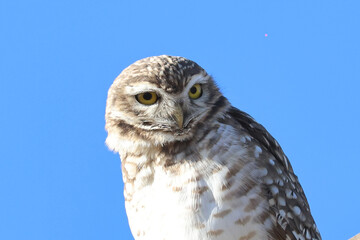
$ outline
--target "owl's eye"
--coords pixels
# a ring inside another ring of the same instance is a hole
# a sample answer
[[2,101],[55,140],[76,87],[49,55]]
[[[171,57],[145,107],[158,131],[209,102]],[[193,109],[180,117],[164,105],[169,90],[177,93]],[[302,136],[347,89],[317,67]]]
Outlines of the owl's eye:
[[199,84],[194,84],[190,89],[188,93],[189,97],[193,99],[197,99],[201,97],[202,93],[201,85]]
[[142,104],[147,105],[151,105],[155,103],[158,99],[158,97],[155,92],[143,92],[145,93],[141,93],[137,95],[136,96],[137,101],[141,103]]

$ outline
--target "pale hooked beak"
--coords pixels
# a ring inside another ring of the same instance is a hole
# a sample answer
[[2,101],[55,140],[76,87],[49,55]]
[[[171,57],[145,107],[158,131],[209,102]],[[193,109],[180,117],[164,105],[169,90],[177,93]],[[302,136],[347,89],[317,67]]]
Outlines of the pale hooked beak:
[[183,123],[184,119],[182,107],[181,109],[180,105],[176,105],[176,106],[173,113],[172,112],[172,116],[177,123],[177,125],[180,127],[178,128],[183,128]]

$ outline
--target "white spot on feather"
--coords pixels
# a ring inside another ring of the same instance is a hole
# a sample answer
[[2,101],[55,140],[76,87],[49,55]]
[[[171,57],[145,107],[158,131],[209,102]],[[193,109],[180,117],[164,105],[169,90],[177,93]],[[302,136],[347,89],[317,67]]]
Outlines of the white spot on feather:
[[310,231],[307,229],[306,230],[306,239],[311,239]]
[[273,179],[269,177],[265,178],[265,182],[268,186],[269,185],[273,184]]
[[259,173],[260,177],[266,176],[268,174],[268,170],[265,168],[261,168],[260,170],[259,168]]
[[284,210],[281,209],[279,212],[280,216],[284,218],[286,214]]
[[298,216],[300,215],[301,211],[299,207],[298,206],[294,206],[293,209],[294,214]]
[[292,231],[292,232],[297,240],[305,240],[304,236],[303,236],[295,231]]
[[270,206],[276,205],[275,204],[275,200],[274,199],[270,199],[269,202]]
[[271,229],[273,227],[273,223],[271,218],[270,217],[266,219],[264,223],[265,228],[267,229]]
[[278,178],[277,183],[279,186],[284,186],[284,184],[283,180],[279,179]]
[[260,147],[256,145],[255,148],[255,149],[254,153],[256,158],[258,158],[261,153],[262,153],[262,149]]
[[278,202],[280,206],[286,206],[286,202],[284,198],[282,197],[278,197]]
[[298,196],[294,193],[296,192],[294,192],[290,189],[285,189],[285,193],[287,198],[290,199],[296,199],[297,197]]
[[269,159],[269,163],[272,165],[275,165],[275,161],[273,159]]
[[275,195],[279,193],[279,190],[276,186],[272,185],[274,186],[270,186],[272,187],[270,188],[273,195]]

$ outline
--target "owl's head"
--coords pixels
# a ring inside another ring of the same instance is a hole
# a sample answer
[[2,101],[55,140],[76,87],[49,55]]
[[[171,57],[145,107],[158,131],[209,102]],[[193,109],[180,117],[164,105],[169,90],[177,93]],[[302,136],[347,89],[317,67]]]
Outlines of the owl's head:
[[109,90],[106,109],[106,129],[108,133],[107,144],[112,150],[119,151],[124,141],[162,146],[174,141],[183,141],[195,137],[200,137],[201,131],[199,130],[221,115],[222,110],[228,106],[228,102],[219,91],[212,78],[197,64],[190,60],[180,57],[162,55],[160,56],[150,57],[137,61],[125,69],[115,80]]

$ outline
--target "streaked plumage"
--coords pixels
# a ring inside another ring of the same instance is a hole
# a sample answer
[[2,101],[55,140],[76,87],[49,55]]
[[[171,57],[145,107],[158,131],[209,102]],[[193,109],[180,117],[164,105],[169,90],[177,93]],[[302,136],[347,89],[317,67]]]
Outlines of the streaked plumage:
[[108,135],[106,142],[109,148],[120,153],[124,184],[125,205],[132,233],[137,240],[172,239],[204,240],[307,239],[322,239],[311,215],[307,200],[299,182],[286,156],[277,142],[265,129],[247,114],[231,106],[227,99],[219,91],[212,78],[196,63],[185,58],[162,55],[139,60],[127,68],[117,77],[109,90],[106,109],[106,128]]

